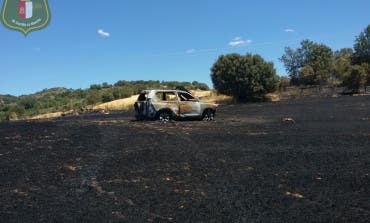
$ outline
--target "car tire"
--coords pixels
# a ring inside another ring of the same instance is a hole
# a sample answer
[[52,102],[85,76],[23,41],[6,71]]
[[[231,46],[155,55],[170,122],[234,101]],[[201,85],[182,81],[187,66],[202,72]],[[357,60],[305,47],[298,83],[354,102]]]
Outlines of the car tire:
[[162,110],[164,111],[160,111],[157,116],[157,118],[159,121],[166,122],[170,121],[172,119],[172,115],[171,112],[170,112],[166,110]]
[[215,117],[215,112],[210,109],[208,109],[204,111],[202,118],[202,120],[207,121],[213,121]]

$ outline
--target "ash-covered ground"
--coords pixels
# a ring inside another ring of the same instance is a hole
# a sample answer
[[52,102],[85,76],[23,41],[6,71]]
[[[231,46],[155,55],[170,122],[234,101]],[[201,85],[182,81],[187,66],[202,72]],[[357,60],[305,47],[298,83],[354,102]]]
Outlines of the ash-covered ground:
[[[306,99],[283,102],[220,106],[214,122],[193,121],[181,121],[166,123],[156,121],[132,122],[134,114],[129,112],[106,115],[86,115],[49,120],[0,123],[0,222],[370,222],[370,97],[348,97]],[[292,118],[296,122],[282,122],[282,118]]]

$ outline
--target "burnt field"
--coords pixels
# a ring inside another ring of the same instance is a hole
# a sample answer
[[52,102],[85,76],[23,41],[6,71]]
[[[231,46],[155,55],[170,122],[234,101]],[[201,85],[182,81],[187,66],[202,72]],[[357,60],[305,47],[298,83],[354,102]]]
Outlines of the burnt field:
[[[0,123],[0,222],[370,222],[370,97],[339,97],[341,98],[311,99],[273,103],[260,103],[220,106],[215,122],[183,121],[164,123],[154,121],[134,122],[131,111],[108,115],[88,115],[50,120]],[[281,122],[284,117],[292,117],[296,122]]]

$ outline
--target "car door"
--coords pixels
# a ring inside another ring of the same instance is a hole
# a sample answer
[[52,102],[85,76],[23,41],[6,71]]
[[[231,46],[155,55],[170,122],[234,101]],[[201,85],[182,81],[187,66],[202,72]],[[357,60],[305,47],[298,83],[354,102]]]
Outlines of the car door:
[[160,91],[155,93],[155,98],[152,103],[152,104],[157,112],[158,111],[164,109],[170,109],[173,113],[177,115],[178,113],[179,106],[178,103],[178,99],[176,93],[173,91]]
[[199,100],[190,94],[185,92],[178,92],[179,104],[179,108],[180,116],[187,117],[198,116],[202,115],[200,113],[201,108]]

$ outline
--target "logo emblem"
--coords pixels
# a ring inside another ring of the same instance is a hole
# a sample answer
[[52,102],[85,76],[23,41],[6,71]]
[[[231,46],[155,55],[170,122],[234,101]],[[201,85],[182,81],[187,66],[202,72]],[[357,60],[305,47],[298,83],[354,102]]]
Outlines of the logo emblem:
[[33,31],[43,29],[49,24],[50,20],[50,12],[48,2],[47,0],[4,0],[3,7],[1,13],[1,20],[5,27],[22,32],[25,36],[29,33]]

